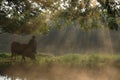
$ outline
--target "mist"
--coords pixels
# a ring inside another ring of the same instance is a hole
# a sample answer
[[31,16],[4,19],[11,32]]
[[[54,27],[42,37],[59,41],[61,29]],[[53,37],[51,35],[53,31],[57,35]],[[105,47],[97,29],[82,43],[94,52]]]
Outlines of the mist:
[[[8,75],[6,79],[6,80],[10,79],[11,80],[18,80],[16,79],[20,80],[18,79],[23,80],[119,80],[120,78],[119,76],[120,72],[118,69],[111,67],[106,67],[93,69],[85,68],[77,68],[65,66],[57,65],[52,65],[54,66],[49,67],[51,66],[47,67],[49,66],[33,66],[28,68],[28,67],[21,68],[16,66],[15,68],[13,65],[13,68],[10,68],[9,71],[6,72]],[[28,69],[25,69],[26,68]]]
[[[77,26],[63,27],[60,29],[52,28],[48,34],[47,35],[43,35],[35,34],[37,43],[37,52],[40,53],[51,53],[57,55],[59,55],[67,53],[82,53],[80,54],[89,53],[119,53],[120,51],[120,47],[119,43],[120,39],[120,31],[112,31],[105,29],[96,29],[88,31],[81,30],[81,28],[80,27],[76,25]],[[32,35],[25,35],[9,34],[5,34],[5,33],[0,35],[0,51],[3,52],[10,52],[11,43],[14,41],[16,41],[22,43],[27,44],[31,38]]]
[[[107,29],[96,29],[88,31],[85,31],[81,29],[77,24],[76,26],[64,27],[60,28],[62,29],[52,28],[50,31],[47,35],[45,35],[33,34],[36,36],[37,46],[37,53],[40,54],[51,54],[55,55],[74,54],[97,54],[101,53],[102,54],[119,54],[120,52],[120,47],[119,43],[120,39],[120,31],[111,31]],[[5,69],[5,74],[7,75],[0,76],[0,78],[7,80],[52,80],[120,80],[119,73],[120,75],[120,69],[118,68],[113,67],[113,63],[110,67],[110,63],[107,67],[106,65],[102,67],[98,68],[94,67],[94,69],[85,67],[79,67],[79,65],[76,67],[69,66],[65,65],[62,65],[58,63],[54,64],[50,63],[51,64],[46,64],[46,63],[41,65],[41,63],[38,65],[34,65],[34,63],[31,67],[31,62],[28,67],[28,65],[24,66],[24,63],[16,62],[17,63],[11,62],[11,64],[15,64],[15,66],[11,66],[10,64],[10,67]],[[23,44],[28,44],[29,40],[31,39],[32,35],[22,35],[12,34],[2,33],[4,34],[0,34],[0,52],[6,52],[11,53],[11,43],[14,41],[16,41]],[[116,58],[115,64],[118,64],[119,62],[120,61]],[[41,57],[40,56],[40,61],[42,61]],[[95,60],[93,59],[95,61],[96,61],[96,57]],[[95,56],[91,57],[94,58],[94,57]],[[103,62],[105,61],[103,60],[102,60]],[[7,63],[3,64],[6,65],[6,64]],[[114,57],[113,60],[114,62]],[[22,64],[22,68],[21,66]]]

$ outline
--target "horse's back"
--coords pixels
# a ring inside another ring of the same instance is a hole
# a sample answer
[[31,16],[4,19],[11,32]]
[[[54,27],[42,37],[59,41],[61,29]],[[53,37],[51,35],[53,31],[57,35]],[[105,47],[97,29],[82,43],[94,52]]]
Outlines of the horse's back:
[[35,59],[35,55],[32,50],[32,47],[28,44],[22,44],[18,42],[12,42],[11,47],[11,51],[13,56],[17,54],[20,55],[25,56],[23,57],[27,56],[25,57],[30,57],[31,59]]
[[11,52],[17,54],[23,53],[21,52],[25,49],[26,45],[25,44],[21,44],[18,42],[12,42],[11,47]]

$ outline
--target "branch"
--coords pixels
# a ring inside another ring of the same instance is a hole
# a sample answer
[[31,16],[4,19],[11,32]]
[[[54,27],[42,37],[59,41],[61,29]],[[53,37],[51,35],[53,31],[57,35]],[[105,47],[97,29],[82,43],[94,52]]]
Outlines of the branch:
[[107,1],[97,0],[101,5],[103,8],[106,8],[105,4],[106,2]]

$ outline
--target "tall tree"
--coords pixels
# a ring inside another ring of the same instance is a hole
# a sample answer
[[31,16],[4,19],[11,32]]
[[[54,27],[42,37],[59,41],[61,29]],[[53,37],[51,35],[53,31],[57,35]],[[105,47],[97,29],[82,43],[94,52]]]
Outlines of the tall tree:
[[120,1],[118,0],[0,0],[0,31],[3,32],[14,33],[21,34],[40,33],[46,33],[48,32],[50,27],[52,26],[59,27],[63,26],[65,24],[70,24],[77,21],[78,22],[79,22],[81,28],[84,29],[88,29],[101,27],[101,24],[106,26],[107,24],[108,28],[117,30],[119,29],[120,5]]

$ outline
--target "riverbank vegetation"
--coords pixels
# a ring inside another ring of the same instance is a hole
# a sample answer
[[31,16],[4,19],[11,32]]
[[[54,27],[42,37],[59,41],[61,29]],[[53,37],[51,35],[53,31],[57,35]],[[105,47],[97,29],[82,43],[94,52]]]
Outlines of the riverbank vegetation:
[[98,67],[111,66],[115,67],[120,68],[120,54],[94,54],[96,53],[90,54],[67,54],[59,56],[50,55],[46,54],[48,55],[44,54],[37,54],[36,57],[37,60],[35,61],[30,60],[32,59],[26,58],[26,61],[24,62],[21,61],[21,56],[17,56],[16,60],[12,60],[9,53],[2,53],[4,54],[0,54],[0,65],[8,64],[11,65],[22,64],[20,63],[25,64],[29,64],[33,65],[31,64],[44,65],[52,65],[57,64],[69,66],[76,67],[87,67],[91,68],[94,67],[92,68]]
[[82,80],[107,80],[105,79],[114,80],[120,80],[119,73],[120,75],[120,55],[118,54],[96,54],[98,53],[90,54],[66,54],[59,56],[50,55],[46,54],[37,54],[36,57],[37,60],[36,61],[32,61],[32,60],[28,58],[27,57],[25,62],[21,61],[21,56],[17,56],[17,59],[12,61],[9,53],[3,53],[1,54],[0,55],[0,75],[4,76],[6,80],[14,80],[18,79],[25,80],[61,80]]

